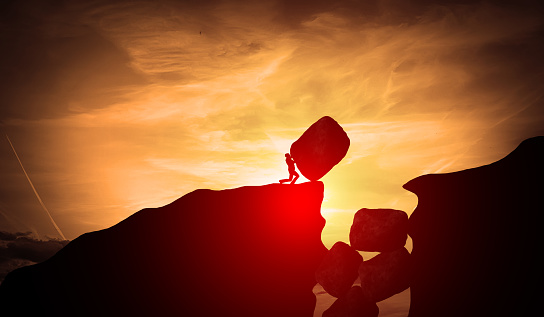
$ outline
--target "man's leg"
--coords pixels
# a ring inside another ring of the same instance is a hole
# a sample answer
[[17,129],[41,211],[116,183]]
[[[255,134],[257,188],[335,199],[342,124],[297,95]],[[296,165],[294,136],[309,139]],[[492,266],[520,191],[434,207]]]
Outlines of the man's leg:
[[291,181],[291,180],[293,176],[291,173],[289,176],[289,179],[283,179],[279,181],[280,183],[281,184]]
[[291,182],[290,184],[294,184],[297,180],[299,177],[299,175],[295,170],[291,176],[290,174],[290,179],[293,175],[294,177],[294,178]]

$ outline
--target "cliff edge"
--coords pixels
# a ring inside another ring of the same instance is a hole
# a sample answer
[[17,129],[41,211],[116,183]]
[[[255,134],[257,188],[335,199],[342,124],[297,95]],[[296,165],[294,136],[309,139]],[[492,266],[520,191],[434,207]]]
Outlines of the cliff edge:
[[418,205],[409,220],[409,235],[413,238],[410,317],[445,316],[532,316],[541,311],[541,305],[544,259],[539,252],[544,244],[542,232],[543,217],[544,137],[535,137],[522,142],[514,151],[504,158],[489,165],[453,173],[424,175],[409,181],[404,188],[418,195]]
[[9,274],[0,287],[0,306],[3,312],[12,311],[20,315],[109,316],[117,315],[134,316],[313,316],[315,298],[312,289],[315,283],[314,273],[326,250],[321,241],[321,232],[326,222],[319,212],[323,196],[323,182],[310,182],[296,185],[274,184],[217,191],[209,190],[196,190],[163,207],[141,210],[113,227],[100,231],[84,234],[70,243],[49,260],[35,265],[18,269]]

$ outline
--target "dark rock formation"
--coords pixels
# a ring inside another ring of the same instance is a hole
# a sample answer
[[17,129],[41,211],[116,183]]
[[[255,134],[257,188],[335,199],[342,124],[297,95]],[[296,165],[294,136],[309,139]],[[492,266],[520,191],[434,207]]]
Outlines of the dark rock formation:
[[350,141],[347,135],[340,125],[331,117],[325,116],[320,119],[309,127],[298,140],[291,145],[290,152],[292,157],[301,173],[308,179],[313,181],[321,178],[343,159],[347,152],[350,144]]
[[321,232],[325,222],[320,213],[320,207],[323,196],[323,185],[320,181],[289,186],[275,184],[257,187],[245,187],[222,191],[196,190],[161,208],[141,210],[118,224],[108,229],[83,235],[73,241],[48,260],[39,264],[19,269],[9,274],[0,287],[0,309],[3,316],[15,312],[20,316],[294,316],[312,316],[315,305],[315,297],[312,291],[315,281],[314,273],[326,250],[321,241]]
[[351,287],[356,279],[357,279],[359,266],[363,260],[362,256],[357,251],[353,249],[347,244],[343,242],[336,242],[324,257],[322,262],[316,272],[316,280],[323,288],[328,293],[333,296],[339,297],[346,293]]
[[384,252],[379,254],[373,258],[362,263],[359,268],[359,276],[361,280],[361,286],[365,297],[369,298],[376,302],[379,302],[405,290],[409,287],[410,279],[410,253],[404,248],[389,252]]
[[333,303],[330,308],[323,312],[323,317],[377,317],[379,313],[379,309],[375,302],[372,301],[365,297],[360,286],[353,286],[348,292]]
[[411,304],[409,317],[450,316],[541,316],[544,258],[540,252],[544,244],[542,229],[544,221],[543,203],[544,157],[544,137],[536,137],[522,142],[517,149],[503,159],[489,165],[453,173],[421,176],[408,182],[404,187],[418,196],[419,202],[409,221],[409,233],[413,240],[413,274],[411,284]]
[[351,227],[349,236],[350,240],[350,245],[357,250],[373,252],[383,252],[392,251],[404,247],[407,239],[408,221],[408,216],[404,211],[389,209],[369,209],[363,208],[355,214],[353,223]]

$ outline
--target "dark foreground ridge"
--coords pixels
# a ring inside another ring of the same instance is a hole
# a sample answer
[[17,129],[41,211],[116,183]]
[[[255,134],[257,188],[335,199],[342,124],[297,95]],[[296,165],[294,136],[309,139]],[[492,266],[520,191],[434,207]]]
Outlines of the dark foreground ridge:
[[320,213],[324,185],[319,181],[295,185],[274,184],[256,187],[244,187],[222,191],[196,190],[163,207],[142,210],[111,228],[82,235],[45,262],[16,270],[9,274],[0,287],[0,306],[3,314],[10,311],[22,316],[41,315],[56,316],[290,316],[297,317],[312,316],[315,305],[315,298],[312,289],[315,284],[314,273],[326,250],[321,241],[321,232],[325,223]]
[[418,205],[409,220],[409,233],[413,240],[410,317],[457,316],[535,316],[542,312],[542,293],[544,258],[540,252],[544,243],[542,231],[543,221],[544,137],[536,137],[522,142],[518,148],[506,157],[492,164],[454,173],[426,175],[412,180],[403,186],[418,195]]

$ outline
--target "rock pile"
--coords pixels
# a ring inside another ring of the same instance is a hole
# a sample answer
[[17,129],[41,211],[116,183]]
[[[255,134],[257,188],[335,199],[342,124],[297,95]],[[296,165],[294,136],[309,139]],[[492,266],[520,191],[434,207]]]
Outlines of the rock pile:
[[[379,313],[376,303],[390,297],[407,289],[410,283],[410,254],[404,247],[407,239],[408,225],[408,216],[404,211],[389,209],[369,209],[363,208],[356,213],[350,231],[350,242],[351,246],[343,242],[337,242],[325,256],[316,273],[316,281],[331,295],[338,298],[329,309],[323,313],[323,317],[341,317],[361,316],[376,317]],[[364,261],[362,257],[357,251],[382,252],[370,260]],[[361,282],[361,286],[353,286],[358,276]]]
[[323,286],[326,291],[331,295],[336,297],[340,297],[348,292],[358,276],[357,270],[363,261],[362,257],[357,251],[353,249],[347,244],[343,242],[336,242],[325,256],[321,264],[316,272],[316,281]]
[[356,212],[349,236],[351,245],[358,250],[372,252],[384,252],[393,251],[403,247],[406,243],[408,226],[408,216],[404,211],[389,209],[368,209],[364,208]]
[[364,262],[359,268],[359,275],[364,292],[366,296],[376,302],[384,300],[403,291],[409,287],[409,274],[410,254],[404,247],[394,251],[384,252],[369,260]]
[[[415,178],[402,187],[418,195],[418,204],[410,218],[402,211],[386,209],[361,209],[356,213],[350,232],[350,246],[339,241],[328,253],[316,274],[317,280],[329,294],[338,298],[330,308],[323,313],[323,317],[376,316],[380,313],[374,304],[411,287],[409,317],[504,316],[542,316],[539,288],[543,281],[542,269],[544,262],[537,254],[544,242],[541,228],[544,221],[542,211],[542,181],[544,174],[544,137],[536,137],[523,141],[516,150],[497,162],[484,166],[451,173],[426,175]],[[358,251],[382,252],[372,259],[360,262],[357,272],[362,285],[350,287],[353,282],[353,255],[348,254]],[[415,246],[411,255],[404,247],[408,232]],[[505,262],[505,250],[516,250]],[[338,262],[336,270],[327,266]]]

